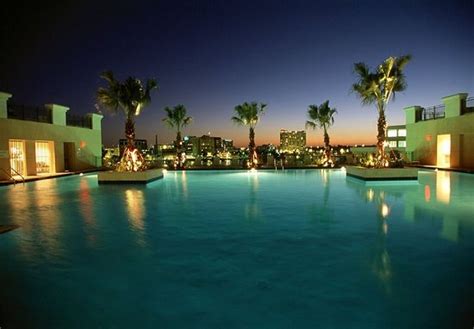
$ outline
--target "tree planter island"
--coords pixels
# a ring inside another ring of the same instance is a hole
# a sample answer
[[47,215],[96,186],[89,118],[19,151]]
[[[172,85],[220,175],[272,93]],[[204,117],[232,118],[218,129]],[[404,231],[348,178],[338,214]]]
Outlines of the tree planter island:
[[143,171],[135,172],[131,172],[123,171],[125,172],[111,171],[104,171],[98,173],[98,183],[101,184],[146,184],[157,180],[163,178],[163,169],[151,169]]
[[408,168],[368,168],[356,166],[351,166],[346,168],[346,176],[366,181],[380,181],[409,180],[414,181],[418,180],[418,168],[406,167]]

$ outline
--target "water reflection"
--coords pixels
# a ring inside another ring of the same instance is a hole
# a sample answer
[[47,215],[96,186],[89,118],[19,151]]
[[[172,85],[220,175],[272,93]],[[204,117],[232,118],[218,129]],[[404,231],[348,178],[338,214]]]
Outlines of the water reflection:
[[127,189],[125,192],[125,198],[126,208],[128,216],[129,222],[132,228],[132,231],[136,234],[137,238],[137,242],[141,245],[145,245],[146,243],[144,238],[145,222],[146,211],[145,204],[144,191],[137,189]]
[[[428,223],[432,226],[438,226],[441,222],[441,229],[439,233],[442,238],[454,242],[458,242],[463,235],[463,230],[467,233],[472,231],[474,224],[474,197],[473,188],[474,180],[472,175],[454,173],[442,170],[434,172],[422,172],[419,178],[420,184],[419,189],[406,191],[404,198],[405,214],[404,219],[415,223],[427,218],[431,219]],[[463,238],[468,239],[465,233]]]
[[320,170],[320,184],[316,184],[322,186],[323,194],[322,198],[322,202],[318,202],[319,198],[315,198],[315,202],[312,205],[310,210],[311,218],[315,218],[322,222],[327,222],[333,220],[334,211],[329,205],[330,192],[330,188],[331,184],[330,179],[331,175],[329,170],[325,169]]
[[[354,189],[362,200],[363,200],[368,204],[372,204],[375,210],[376,226],[375,244],[372,250],[372,256],[371,265],[372,271],[378,279],[387,294],[391,293],[393,271],[389,252],[386,243],[387,238],[389,231],[389,222],[391,215],[391,207],[387,192],[380,187],[366,187],[363,183],[355,181],[349,180],[347,182],[348,186]],[[401,197],[397,193],[394,197]]]
[[445,171],[437,171],[436,174],[436,196],[437,200],[446,204],[450,204],[451,182],[450,177],[450,173]]
[[257,172],[248,172],[248,182],[250,187],[250,191],[248,201],[245,207],[245,215],[246,219],[258,219],[261,214],[260,207],[259,209],[257,194],[259,187],[259,180]]
[[461,240],[472,241],[474,229],[474,176],[465,174],[454,173],[446,171],[421,171],[418,184],[388,183],[389,184],[367,186],[362,183],[350,179],[346,180],[347,184],[365,203],[373,205],[377,220],[377,228],[376,243],[372,260],[373,270],[389,292],[393,270],[390,259],[390,251],[386,244],[386,240],[391,231],[389,225],[410,223],[424,229],[428,232],[433,231],[441,238],[457,243]]
[[[64,251],[62,241],[63,230],[61,211],[61,206],[64,206],[57,191],[57,180],[49,179],[37,183],[33,187],[27,186],[22,194],[22,197],[15,196],[16,200],[12,200],[10,206],[14,213],[22,214],[18,217],[22,219],[19,224],[23,232],[28,234],[31,240],[20,242],[18,246],[20,253],[30,261],[34,262],[38,262],[50,257],[55,258],[61,257]],[[28,202],[24,199],[28,197]],[[22,237],[18,236],[19,240]]]
[[95,247],[97,242],[96,227],[96,221],[93,209],[93,201],[91,195],[91,179],[81,178],[79,185],[79,195],[80,205],[79,209],[84,220],[84,227],[88,244],[92,247]]
[[186,170],[185,172],[183,169],[181,177],[181,187],[184,200],[188,198],[188,186]]

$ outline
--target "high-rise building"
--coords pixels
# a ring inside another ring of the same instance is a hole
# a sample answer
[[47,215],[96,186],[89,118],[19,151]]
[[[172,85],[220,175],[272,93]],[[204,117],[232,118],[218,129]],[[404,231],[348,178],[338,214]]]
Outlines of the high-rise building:
[[[135,147],[141,152],[146,152],[148,148],[146,139],[136,139],[134,140],[135,144]],[[126,139],[119,139],[119,144],[120,154],[124,154],[123,153],[128,143],[128,140]]]
[[228,148],[232,149],[233,140],[225,140],[220,137],[213,137],[208,135],[204,135],[200,137],[192,136],[184,136],[184,144],[186,151],[186,155],[201,156],[214,155],[227,149]]
[[306,145],[306,131],[292,131],[284,129],[280,129],[280,148],[281,152],[286,152],[303,151]]

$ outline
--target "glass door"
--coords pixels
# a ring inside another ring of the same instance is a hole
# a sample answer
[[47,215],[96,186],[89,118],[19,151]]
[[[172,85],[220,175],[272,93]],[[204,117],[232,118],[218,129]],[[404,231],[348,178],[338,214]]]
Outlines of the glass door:
[[10,140],[9,142],[10,164],[12,171],[11,175],[15,176],[19,174],[21,175],[25,175],[25,142],[20,140]]
[[52,161],[50,143],[48,142],[37,141],[35,144],[36,162],[36,168],[37,174],[46,173],[51,173],[51,159]]

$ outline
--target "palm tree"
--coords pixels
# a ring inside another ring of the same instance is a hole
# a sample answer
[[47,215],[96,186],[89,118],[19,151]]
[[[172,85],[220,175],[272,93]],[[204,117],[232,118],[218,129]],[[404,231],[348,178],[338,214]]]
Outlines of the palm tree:
[[398,57],[389,57],[372,72],[365,63],[354,63],[354,70],[358,77],[358,81],[352,85],[352,91],[357,93],[363,105],[375,104],[379,115],[378,120],[377,148],[376,167],[383,167],[388,165],[388,161],[385,154],[384,149],[386,130],[386,122],[385,113],[388,103],[395,95],[395,93],[405,90],[407,85],[405,80],[405,76],[403,72],[404,67],[411,59],[411,55],[405,55]]
[[182,151],[182,145],[181,130],[186,126],[191,123],[192,117],[187,116],[187,111],[184,105],[179,104],[172,108],[168,107],[164,109],[167,115],[163,120],[170,128],[175,128],[177,132],[176,140],[175,145],[176,143],[177,161],[178,167],[181,167],[182,163],[180,155]]
[[249,168],[255,168],[258,162],[257,155],[255,149],[255,127],[259,120],[261,115],[263,114],[267,106],[266,104],[254,102],[249,103],[247,102],[243,102],[245,103],[235,106],[234,111],[236,115],[231,118],[232,121],[237,124],[249,127]]
[[330,140],[327,130],[334,122],[334,114],[337,113],[336,108],[329,108],[329,100],[327,100],[318,107],[317,105],[310,105],[308,108],[308,115],[309,119],[306,123],[306,127],[309,128],[315,129],[318,127],[322,128],[324,132],[324,136],[325,154],[324,165],[328,165],[332,163],[331,159],[331,155]]
[[151,102],[151,91],[158,87],[155,79],[146,80],[145,87],[140,80],[133,77],[129,77],[123,82],[116,79],[112,71],[104,71],[100,77],[107,81],[107,87],[100,87],[97,92],[97,98],[98,104],[103,106],[112,112],[116,113],[122,110],[126,118],[125,125],[125,136],[127,140],[127,146],[122,156],[120,165],[117,170],[136,171],[143,169],[143,159],[139,151],[135,147],[135,116],[138,116],[143,108]]

